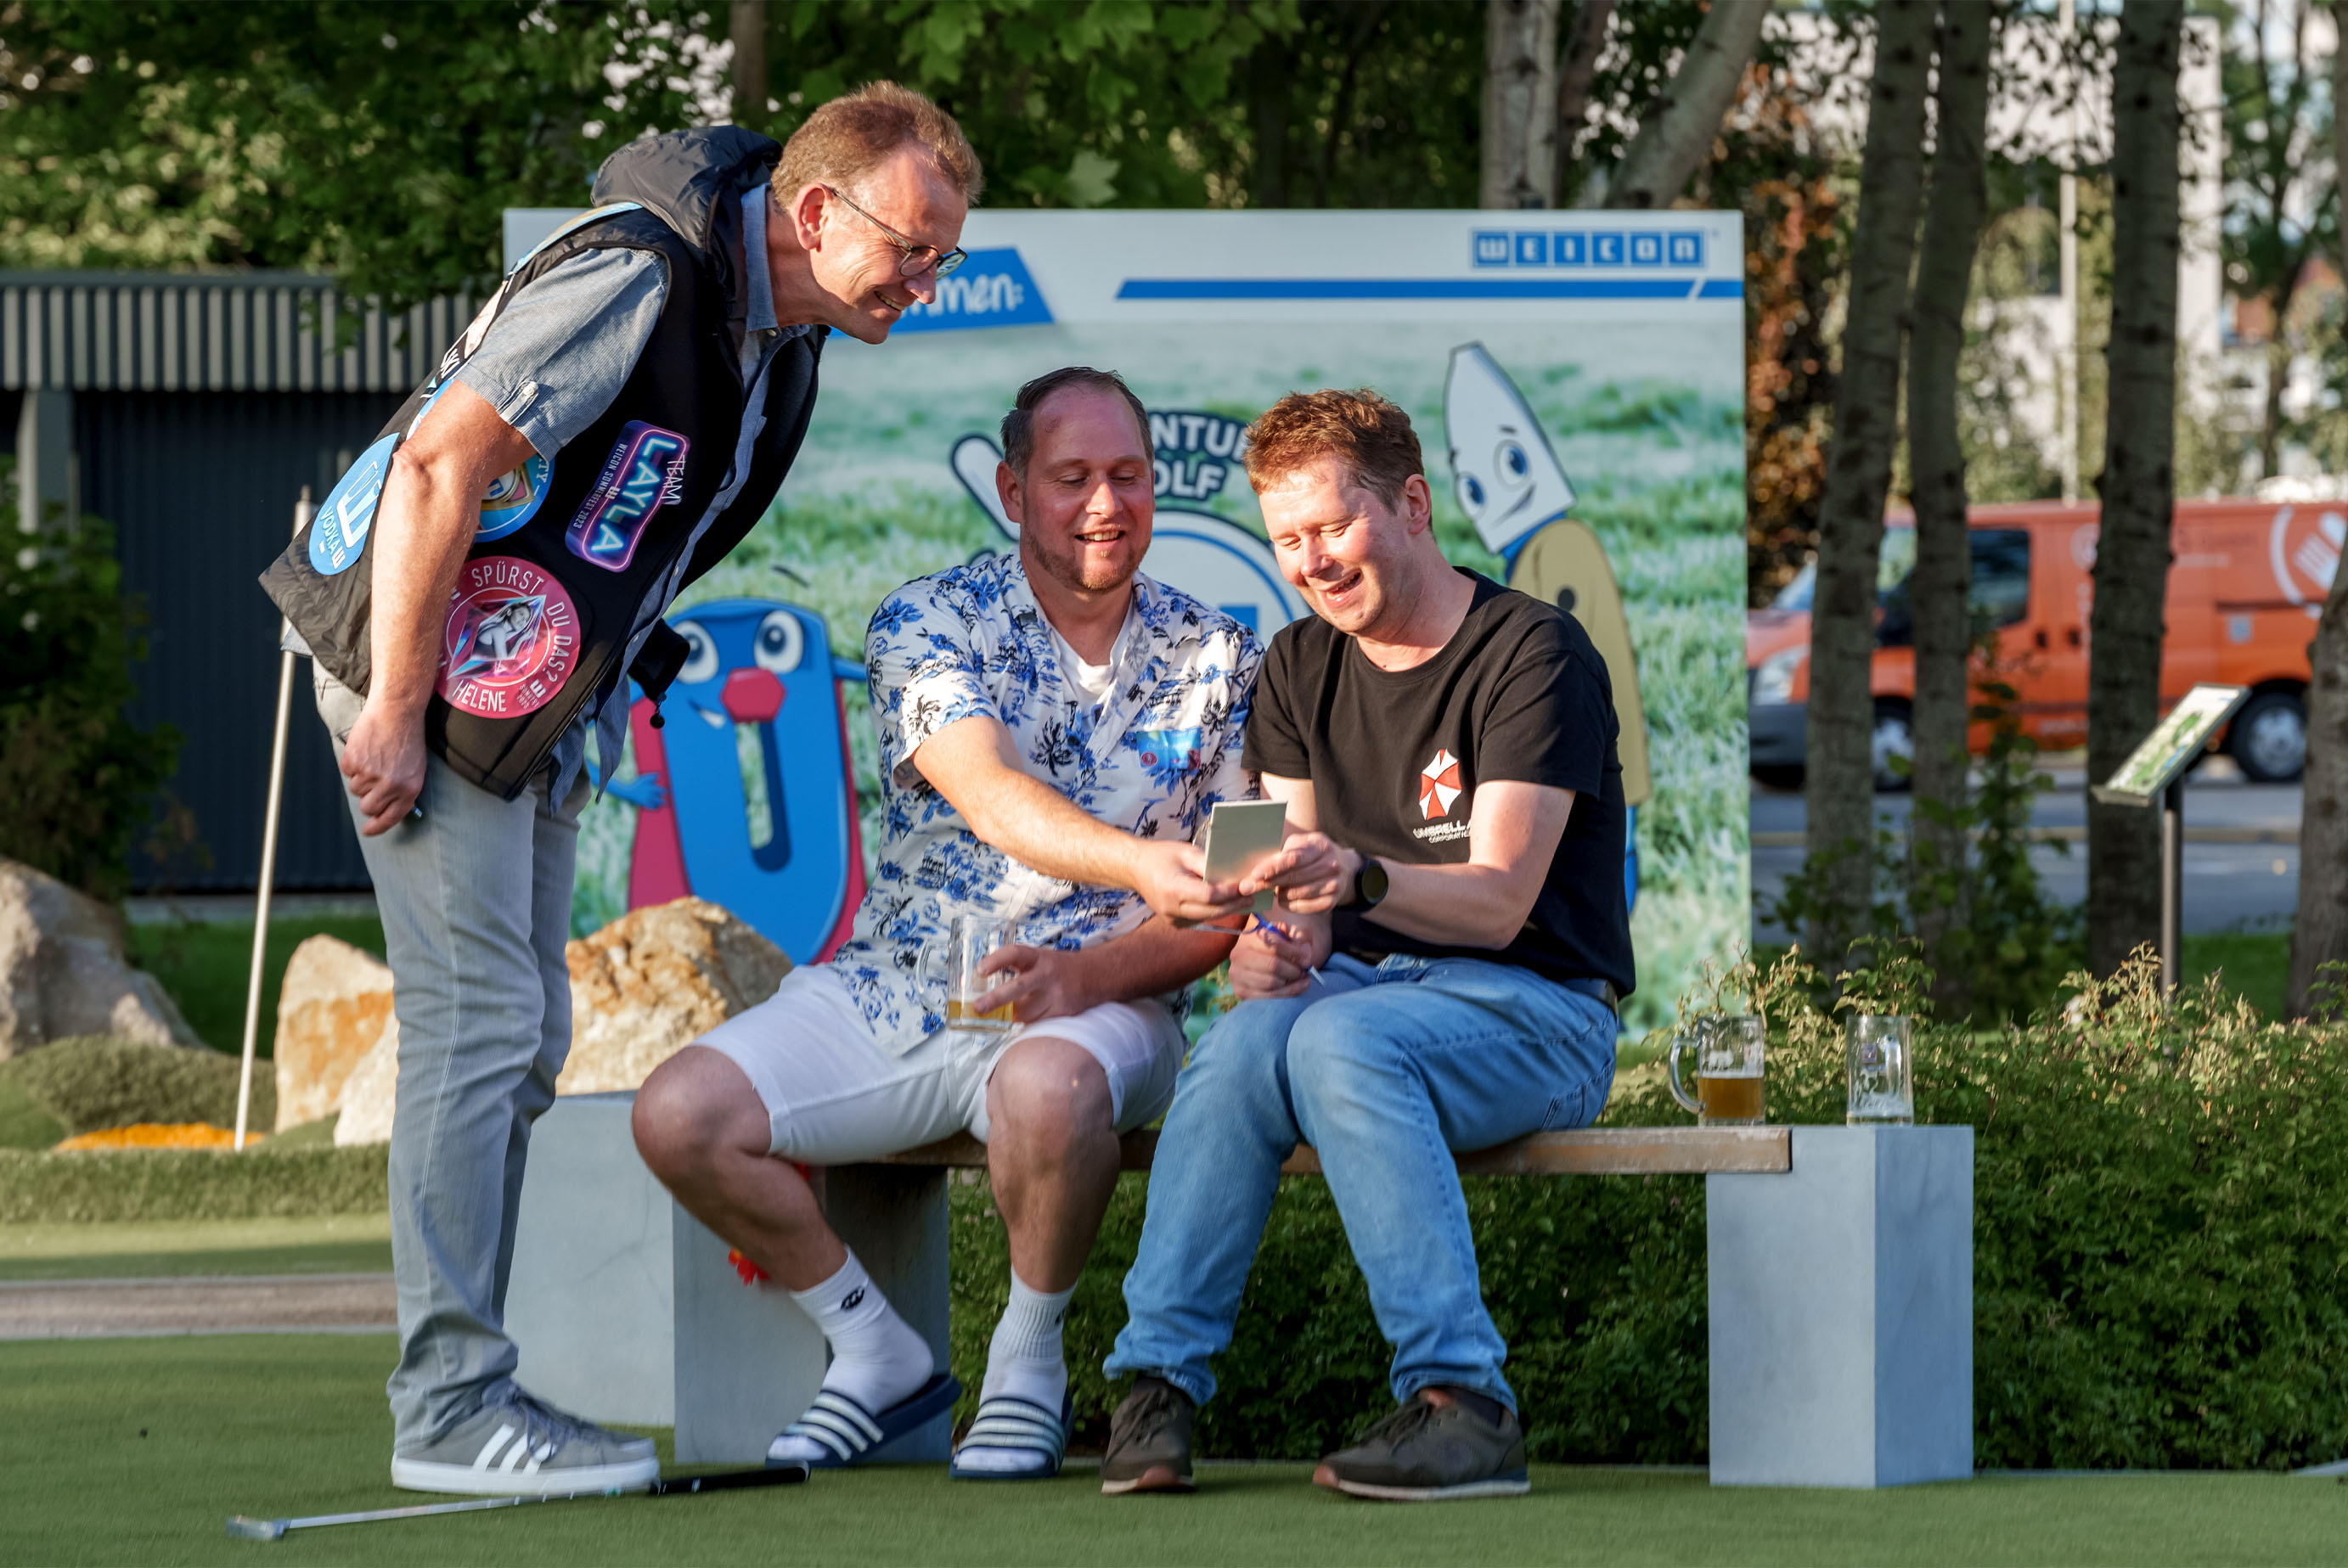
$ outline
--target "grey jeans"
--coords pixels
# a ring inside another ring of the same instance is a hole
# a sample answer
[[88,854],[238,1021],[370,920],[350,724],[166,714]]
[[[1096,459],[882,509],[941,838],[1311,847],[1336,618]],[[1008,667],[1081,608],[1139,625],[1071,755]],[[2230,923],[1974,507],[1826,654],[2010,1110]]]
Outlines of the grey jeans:
[[[360,842],[384,925],[399,1030],[396,1107],[389,1154],[389,1187],[401,1358],[387,1384],[397,1451],[414,1451],[510,1390],[518,1354],[502,1327],[530,1124],[551,1103],[571,1040],[570,990],[565,962],[579,817],[590,790],[583,772],[561,804],[551,803],[547,778],[509,803],[460,779],[432,756],[418,803],[424,815]],[[337,759],[363,703],[323,671],[314,678],[319,714],[333,735]]]

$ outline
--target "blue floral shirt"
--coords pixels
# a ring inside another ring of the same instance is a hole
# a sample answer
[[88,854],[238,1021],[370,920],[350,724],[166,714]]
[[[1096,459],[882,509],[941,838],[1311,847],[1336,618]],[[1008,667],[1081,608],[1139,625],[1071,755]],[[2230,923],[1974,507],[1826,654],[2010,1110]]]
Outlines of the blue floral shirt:
[[1092,947],[1140,927],[1151,911],[1131,889],[1082,886],[1040,874],[979,839],[911,762],[920,745],[951,723],[982,713],[1005,724],[1031,772],[1101,822],[1142,837],[1193,839],[1214,803],[1251,794],[1241,752],[1261,649],[1243,625],[1180,592],[1137,574],[1133,608],[1110,659],[1115,681],[1098,702],[1064,674],[1058,642],[1015,555],[1000,555],[916,580],[892,593],[877,610],[867,634],[866,661],[880,748],[885,831],[875,877],[856,914],[852,936],[829,961],[889,1052],[901,1056],[942,1026],[943,989],[919,979],[919,953],[958,914],[983,914],[1012,922],[1016,943],[1072,949]]

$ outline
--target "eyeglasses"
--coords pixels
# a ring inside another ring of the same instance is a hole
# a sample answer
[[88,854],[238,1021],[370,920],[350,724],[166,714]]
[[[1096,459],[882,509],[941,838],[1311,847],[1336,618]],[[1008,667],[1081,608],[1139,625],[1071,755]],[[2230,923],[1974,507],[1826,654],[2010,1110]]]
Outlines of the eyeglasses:
[[826,191],[868,222],[901,252],[901,276],[912,278],[934,268],[936,275],[942,278],[956,271],[968,257],[960,246],[942,252],[935,247],[914,242],[892,230],[836,189],[826,185]]

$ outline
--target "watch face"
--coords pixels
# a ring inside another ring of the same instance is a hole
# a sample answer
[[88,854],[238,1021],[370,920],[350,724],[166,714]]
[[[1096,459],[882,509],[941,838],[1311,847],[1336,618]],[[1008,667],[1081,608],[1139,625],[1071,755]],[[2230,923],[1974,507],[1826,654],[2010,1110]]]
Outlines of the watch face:
[[1377,860],[1365,858],[1359,872],[1356,884],[1359,901],[1366,906],[1373,906],[1381,901],[1387,892],[1388,879],[1385,868]]

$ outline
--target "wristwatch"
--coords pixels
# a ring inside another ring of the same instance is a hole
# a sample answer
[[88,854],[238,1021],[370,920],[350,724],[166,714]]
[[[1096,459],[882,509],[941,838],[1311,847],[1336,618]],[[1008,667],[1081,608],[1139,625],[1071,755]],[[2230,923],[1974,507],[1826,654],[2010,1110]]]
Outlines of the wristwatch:
[[1388,890],[1389,880],[1387,872],[1377,859],[1363,855],[1354,880],[1350,903],[1365,908],[1375,907],[1385,897]]

